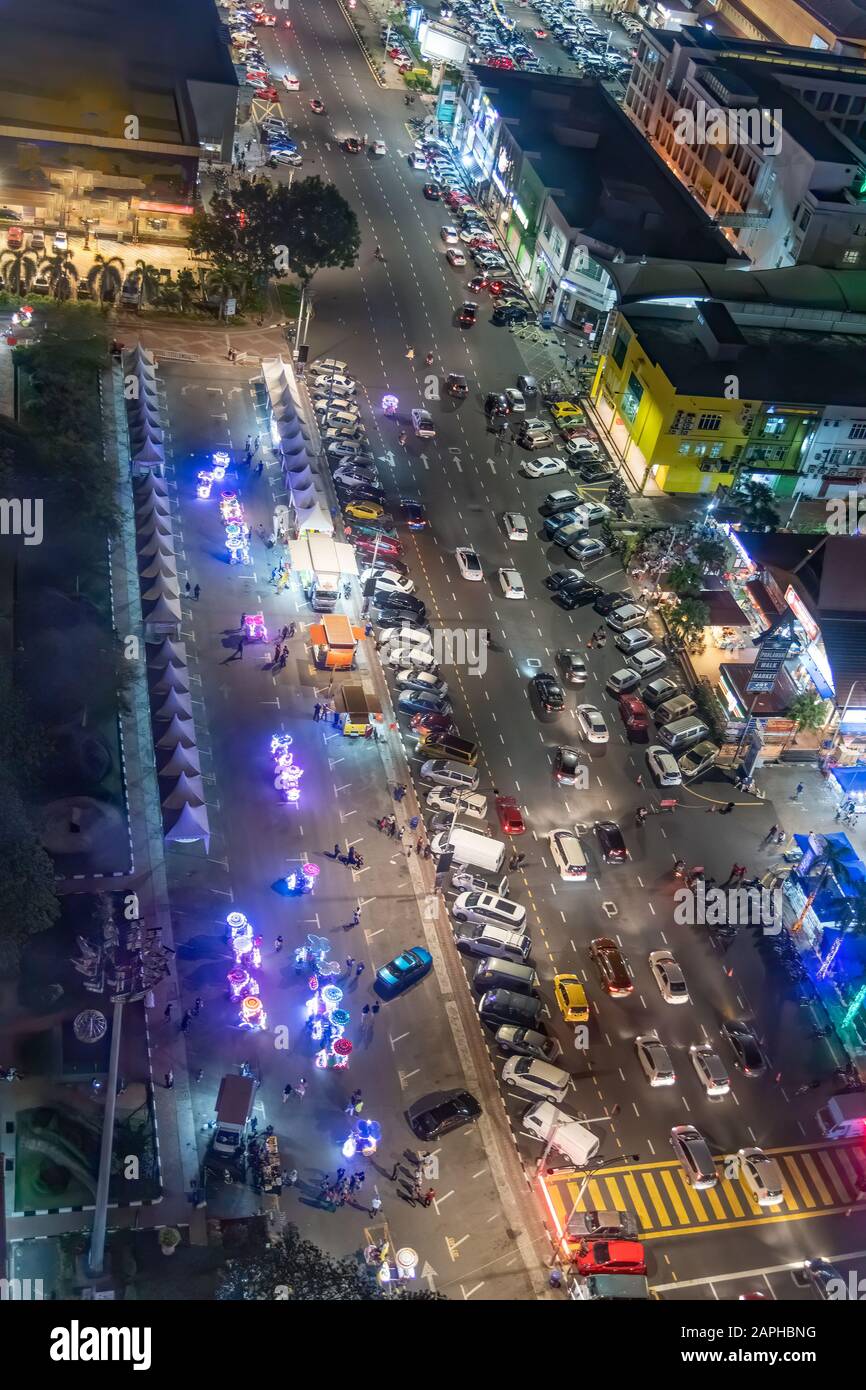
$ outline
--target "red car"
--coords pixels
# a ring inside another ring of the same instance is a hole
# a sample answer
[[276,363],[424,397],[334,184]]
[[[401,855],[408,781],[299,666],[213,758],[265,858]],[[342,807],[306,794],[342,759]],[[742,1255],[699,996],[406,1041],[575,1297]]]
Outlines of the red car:
[[426,737],[432,735],[442,735],[455,732],[455,725],[452,716],[430,712],[415,714],[410,721],[410,729],[420,737]]
[[505,293],[514,293],[518,294],[522,293],[521,288],[513,279],[492,279],[488,281],[486,286],[491,296],[497,297]]
[[465,327],[473,327],[477,320],[477,304],[465,301],[458,315],[457,321],[460,326]]
[[372,559],[375,550],[378,559],[395,558],[403,554],[403,547],[401,543],[388,537],[380,537],[376,550],[376,541],[371,537],[361,535],[352,537],[352,527],[346,527],[347,538],[353,545],[357,553],[365,559]]
[[578,1272],[583,1275],[597,1274],[646,1275],[646,1261],[642,1244],[637,1241],[613,1241],[582,1242],[574,1259]]
[[489,289],[491,283],[486,275],[480,274],[473,277],[468,283],[468,287],[472,291],[476,293],[485,288]]
[[256,87],[256,95],[261,99],[276,103],[278,102],[278,93],[276,88],[272,86],[264,86],[262,87]]
[[472,237],[468,244],[471,249],[481,249],[498,250],[496,242],[488,235],[481,234]]
[[498,795],[495,800],[495,804],[501,827],[506,834],[513,835],[519,835],[525,833],[526,827],[521,810],[513,797]]

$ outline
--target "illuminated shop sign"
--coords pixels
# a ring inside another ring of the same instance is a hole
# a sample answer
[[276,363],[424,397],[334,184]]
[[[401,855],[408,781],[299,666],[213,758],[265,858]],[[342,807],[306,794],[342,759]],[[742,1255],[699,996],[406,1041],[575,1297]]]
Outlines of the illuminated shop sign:
[[797,618],[807,635],[810,642],[815,642],[819,634],[819,629],[805,605],[793,587],[789,585],[785,591],[784,596],[785,602]]

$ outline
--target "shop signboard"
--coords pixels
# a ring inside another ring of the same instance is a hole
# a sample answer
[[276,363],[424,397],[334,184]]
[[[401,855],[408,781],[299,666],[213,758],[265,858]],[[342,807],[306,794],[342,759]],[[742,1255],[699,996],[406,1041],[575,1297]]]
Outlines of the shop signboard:
[[777,679],[792,646],[792,637],[788,624],[768,634],[759,648],[750,678],[746,686],[746,694],[772,693]]

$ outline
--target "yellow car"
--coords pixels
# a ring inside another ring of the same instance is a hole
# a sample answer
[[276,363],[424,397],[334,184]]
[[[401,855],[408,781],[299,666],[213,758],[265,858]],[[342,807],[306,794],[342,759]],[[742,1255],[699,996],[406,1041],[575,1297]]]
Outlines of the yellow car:
[[384,515],[384,508],[377,503],[366,500],[348,502],[343,510],[345,516],[357,520],[375,520]]
[[555,420],[561,420],[572,417],[583,418],[583,412],[579,406],[567,401],[561,401],[551,404],[550,410]]
[[554,976],[554,997],[562,1016],[567,1023],[581,1024],[589,1022],[589,1006],[584,988],[577,975],[566,973]]

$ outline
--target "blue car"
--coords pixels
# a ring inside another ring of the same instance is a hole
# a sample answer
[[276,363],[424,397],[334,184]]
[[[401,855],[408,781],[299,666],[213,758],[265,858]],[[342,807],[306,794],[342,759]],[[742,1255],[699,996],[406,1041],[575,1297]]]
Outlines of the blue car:
[[291,140],[285,139],[279,139],[268,143],[268,149],[270,153],[293,153],[297,152],[297,144]]
[[379,991],[389,996],[395,996],[410,988],[430,971],[432,964],[432,957],[424,947],[414,947],[406,950],[393,960],[378,970],[376,976],[376,986]]
[[544,526],[544,530],[547,537],[553,538],[558,530],[564,526],[572,523],[577,520],[577,514],[573,511],[567,511],[565,512],[556,514],[545,519]]

